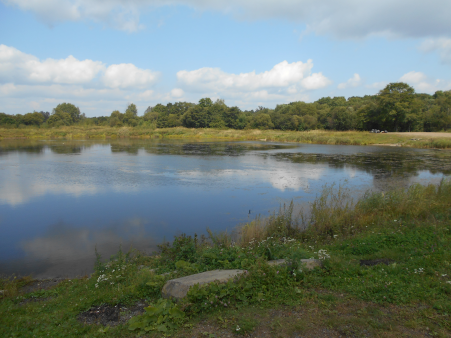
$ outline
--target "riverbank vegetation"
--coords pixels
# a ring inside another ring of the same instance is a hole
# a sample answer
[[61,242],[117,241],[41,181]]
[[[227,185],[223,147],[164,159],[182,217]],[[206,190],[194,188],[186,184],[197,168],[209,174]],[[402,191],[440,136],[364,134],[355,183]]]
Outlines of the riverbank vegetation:
[[47,112],[33,112],[22,115],[10,115],[0,112],[0,128],[24,128],[32,126],[42,128],[50,128],[75,125],[80,126],[140,127],[149,129],[182,127],[189,128],[205,128],[247,130],[251,129],[293,131],[326,130],[344,131],[351,130],[369,131],[373,129],[386,130],[390,132],[433,131],[445,131],[451,128],[451,91],[438,91],[433,95],[415,93],[413,88],[402,82],[389,84],[376,95],[367,95],[363,97],[345,97],[322,98],[312,103],[307,103],[300,101],[277,105],[274,110],[261,106],[254,110],[242,110],[237,107],[228,107],[222,99],[214,102],[209,98],[202,98],[198,103],[180,102],[155,105],[146,109],[141,117],[135,104],[130,104],[124,112],[117,110],[113,111],[110,116],[86,117],[77,106],[69,103],[63,103],[56,106],[51,114]]
[[[296,215],[292,204],[285,206],[268,218],[258,218],[237,228],[234,234],[208,232],[208,236],[178,235],[172,243],[162,243],[158,254],[145,256],[135,252],[120,253],[107,262],[98,258],[93,276],[63,281],[51,289],[25,293],[21,287],[31,282],[30,278],[2,280],[0,286],[3,291],[0,302],[0,335],[7,337],[132,337],[136,336],[211,337],[230,337],[250,334],[261,337],[337,335],[352,336],[427,336],[448,337],[451,332],[451,181],[442,181],[439,185],[413,186],[388,192],[368,192],[355,203],[343,187],[326,186],[320,196],[304,211]],[[161,298],[161,289],[167,280],[209,270],[239,268],[247,271],[233,282],[191,288],[186,299],[176,303]],[[309,271],[299,266],[299,259],[311,257],[322,260],[322,267]],[[283,258],[292,264],[284,266],[269,266],[267,260]]]
[[6,129],[0,128],[0,140],[26,139],[30,140],[67,139],[75,140],[80,139],[91,139],[110,140],[128,138],[151,139],[187,139],[203,141],[217,140],[228,141],[257,141],[290,142],[337,145],[386,145],[421,148],[451,148],[451,134],[437,133],[424,133],[420,136],[401,133],[378,134],[359,131],[335,131],[315,130],[302,132],[298,131],[264,130],[243,130],[199,129],[179,127],[156,129],[123,127],[119,128],[105,127],[68,126],[56,128],[36,128],[32,127],[20,129]]

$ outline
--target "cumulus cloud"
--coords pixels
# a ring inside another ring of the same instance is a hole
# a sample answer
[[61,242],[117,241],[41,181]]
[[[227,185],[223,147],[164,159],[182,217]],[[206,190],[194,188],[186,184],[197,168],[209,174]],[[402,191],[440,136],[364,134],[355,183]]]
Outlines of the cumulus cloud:
[[[13,47],[0,44],[0,97],[3,101],[2,111],[10,113],[27,113],[19,109],[24,109],[23,100],[25,98],[31,101],[30,107],[34,109],[42,109],[51,111],[56,100],[60,102],[70,102],[84,100],[91,101],[90,106],[94,102],[100,102],[103,109],[108,109],[100,113],[109,115],[114,104],[121,100],[130,100],[143,101],[155,98],[154,92],[148,88],[154,85],[159,79],[159,73],[148,69],[141,69],[132,64],[115,64],[107,66],[103,62],[90,60],[79,60],[71,55],[64,59],[50,59],[41,60],[33,55],[25,53]],[[100,114],[97,109],[96,115]]]
[[174,98],[179,98],[183,96],[184,95],[184,91],[182,89],[178,88],[175,88],[171,90],[171,96]]
[[387,82],[374,82],[374,83],[367,85],[365,85],[366,88],[373,89],[381,90],[382,89],[389,83]]
[[150,70],[137,68],[134,64],[114,64],[106,67],[104,63],[87,59],[80,61],[71,55],[65,59],[52,59],[40,60],[35,56],[21,52],[15,48],[1,44],[0,47],[0,83],[26,84],[35,83],[68,84],[85,84],[90,83],[98,77],[101,77],[105,85],[111,88],[128,88],[130,87],[141,88],[152,85],[158,80],[158,73]]
[[359,74],[357,73],[355,73],[352,78],[348,79],[346,82],[338,84],[338,89],[344,89],[357,87],[361,85],[362,83],[362,81]]
[[272,95],[279,96],[285,92],[293,94],[299,91],[312,90],[326,87],[331,84],[331,81],[321,73],[311,73],[313,66],[312,60],[308,60],[305,64],[301,61],[290,63],[283,61],[276,65],[270,70],[258,74],[254,71],[247,73],[234,74],[225,72],[218,68],[202,68],[191,71],[184,70],[177,72],[177,78],[181,86],[185,88],[185,91],[204,92],[213,92],[223,97],[240,97],[244,95],[250,94],[256,97],[267,99]]
[[428,39],[424,41],[423,42],[420,46],[419,48],[424,52],[430,52],[437,51],[439,54],[442,62],[445,63],[451,64],[451,39],[445,38],[439,38],[437,39]]
[[267,0],[219,0],[215,1],[195,0],[112,0],[108,1],[100,0],[0,0],[6,3],[36,14],[42,20],[50,24],[63,21],[69,21],[90,20],[105,23],[116,28],[128,31],[135,31],[141,28],[139,13],[145,9],[163,6],[182,5],[201,10],[212,10],[234,15],[241,20],[256,20],[272,18],[281,19],[306,24],[310,31],[321,34],[329,34],[342,38],[359,38],[375,35],[383,35],[405,37],[423,37],[440,36],[445,32],[451,32],[451,22],[448,18],[447,13],[451,12],[451,2],[447,0],[399,0],[395,1],[387,0],[369,0],[365,1],[347,0],[281,0],[277,1]]
[[448,81],[440,79],[431,79],[423,73],[419,72],[412,71],[405,74],[399,79],[399,81],[407,83],[415,88],[417,92],[427,93],[431,94],[439,90],[447,90],[451,89],[451,81]]
[[92,81],[99,73],[103,71],[105,66],[102,62],[89,60],[79,61],[71,55],[65,59],[56,60],[51,58],[41,61],[37,57],[22,52],[13,47],[10,47],[2,44],[0,47],[0,82],[29,83],[50,83],[71,84],[86,83]]
[[136,87],[141,88],[152,85],[157,81],[158,77],[158,73],[148,70],[140,69],[132,64],[116,64],[110,66],[107,68],[103,77],[103,80],[106,85],[112,88],[119,88]]

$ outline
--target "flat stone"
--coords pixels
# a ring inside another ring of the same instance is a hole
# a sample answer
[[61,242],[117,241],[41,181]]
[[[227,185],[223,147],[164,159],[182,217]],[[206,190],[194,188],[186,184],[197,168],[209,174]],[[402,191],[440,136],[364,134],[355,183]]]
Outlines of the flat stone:
[[162,290],[162,296],[165,298],[171,298],[180,299],[184,298],[187,294],[191,286],[198,284],[200,285],[210,283],[216,281],[223,283],[245,272],[244,270],[214,270],[183,277],[167,281]]
[[[301,259],[300,261],[303,268],[308,270],[312,270],[316,267],[320,267],[323,265],[322,264],[321,260],[317,259]],[[287,263],[285,259],[281,259],[277,260],[273,260],[266,262],[271,266],[282,266],[287,264]]]

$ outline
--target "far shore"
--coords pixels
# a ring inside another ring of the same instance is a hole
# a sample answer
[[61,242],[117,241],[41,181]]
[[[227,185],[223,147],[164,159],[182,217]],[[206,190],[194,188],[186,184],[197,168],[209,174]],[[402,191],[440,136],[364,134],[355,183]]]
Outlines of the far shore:
[[379,134],[362,131],[330,131],[322,130],[300,131],[267,130],[201,129],[193,129],[181,127],[156,129],[136,127],[128,127],[80,126],[74,126],[51,128],[39,128],[35,127],[12,129],[0,128],[0,140],[25,139],[32,140],[55,139],[110,139],[127,138],[150,139],[186,139],[209,140],[255,141],[291,142],[317,144],[342,145],[376,145],[424,148],[451,149],[451,133],[445,132],[398,132]]

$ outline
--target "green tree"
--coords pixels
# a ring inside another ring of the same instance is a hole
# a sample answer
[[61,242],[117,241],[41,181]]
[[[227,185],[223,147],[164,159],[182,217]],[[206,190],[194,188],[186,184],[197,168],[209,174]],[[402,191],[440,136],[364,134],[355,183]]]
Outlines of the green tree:
[[407,84],[402,82],[397,83],[390,83],[378,93],[377,102],[382,122],[382,128],[387,128],[396,131],[405,123],[406,115],[411,112],[411,104],[414,99],[415,90]]
[[53,115],[58,109],[58,111],[63,112],[69,114],[71,122],[69,123],[71,124],[79,121],[81,116],[80,109],[74,105],[70,103],[60,103],[53,111]]
[[125,114],[128,114],[128,116],[132,117],[130,118],[137,117],[138,113],[138,112],[137,108],[135,104],[131,103],[127,108]]
[[241,128],[240,127],[240,122],[239,118],[241,114],[241,110],[238,107],[234,106],[236,107],[231,107],[226,110],[223,115],[223,119],[226,127],[228,128],[235,129],[243,129]]
[[73,123],[72,116],[68,113],[57,107],[53,110],[52,114],[47,121],[48,125],[52,127],[68,126],[72,124]]
[[124,114],[120,113],[120,111],[116,110],[111,113],[109,121],[109,125],[112,127],[121,127],[123,124]]
[[209,127],[210,123],[210,113],[208,107],[204,107],[199,104],[191,108],[183,115],[182,119],[182,123],[184,127],[191,128],[205,128]]
[[274,127],[274,125],[269,114],[264,113],[260,113],[255,116],[252,122],[252,127],[255,128],[264,130],[267,129],[273,129]]
[[333,117],[333,125],[334,123],[333,129],[341,131],[355,129],[355,124],[356,116],[352,108],[353,107],[334,107],[331,112]]
[[212,100],[209,98],[202,98],[201,100],[200,98],[198,105],[202,107],[211,107],[213,104]]
[[44,121],[45,119],[43,115],[41,113],[37,112],[32,112],[34,113],[28,113],[24,115],[23,119],[22,119],[24,124],[29,125],[33,125],[37,126],[41,125]]

